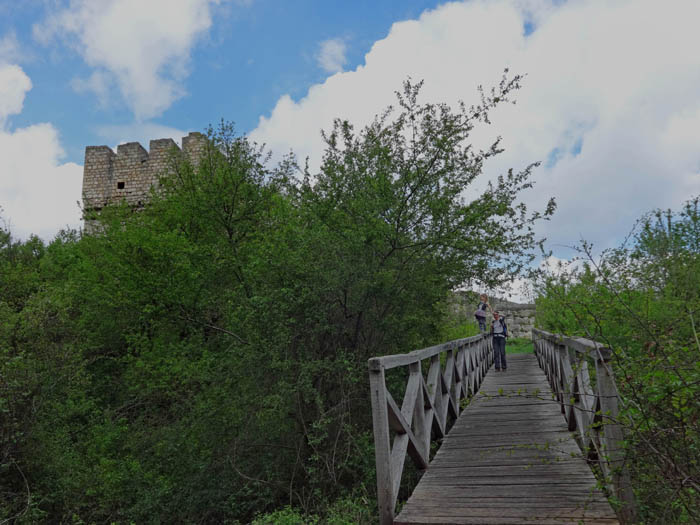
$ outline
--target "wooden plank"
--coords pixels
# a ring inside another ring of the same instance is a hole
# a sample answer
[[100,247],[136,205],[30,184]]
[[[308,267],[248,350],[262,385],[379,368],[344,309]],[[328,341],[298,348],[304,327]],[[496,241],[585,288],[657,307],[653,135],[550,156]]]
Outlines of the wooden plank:
[[533,329],[533,339],[542,339],[558,345],[565,345],[579,353],[596,359],[609,360],[613,352],[608,348],[594,341],[580,337],[564,337],[557,334],[553,334],[539,329]]
[[[525,498],[553,498],[564,504],[570,499],[577,501],[590,501],[599,500],[605,502],[606,500],[602,492],[586,482],[559,484],[546,487],[523,485],[523,484],[503,482],[500,489],[491,484],[455,484],[451,486],[442,486],[438,485],[419,487],[411,497],[411,504],[414,499],[419,499],[426,494],[438,494],[439,498],[446,497],[461,496],[465,502],[473,498],[480,500],[485,499],[499,501],[514,498],[518,499]],[[409,508],[410,504],[406,503],[404,509]],[[563,495],[567,499],[562,499]]]
[[[533,455],[532,451],[522,450],[524,451],[514,450],[512,455],[505,455],[499,452],[495,454],[486,454],[482,455],[477,452],[467,457],[458,458],[453,456],[447,456],[439,460],[435,459],[435,468],[446,468],[465,469],[483,467],[499,467],[501,466],[513,469],[524,468],[539,465],[547,465],[554,463],[579,462],[583,457],[562,453],[560,454],[552,453],[548,456],[538,455]],[[451,466],[447,466],[449,462]]]
[[413,351],[406,354],[400,354],[371,358],[368,362],[369,369],[374,370],[381,367],[385,370],[408,365],[415,362],[430,358],[441,353],[459,346],[471,346],[476,344],[486,336],[482,334],[448,342],[422,349]]
[[[393,420],[391,416],[397,420],[401,430],[400,432],[407,437],[406,445],[409,453],[419,468],[424,469],[428,467],[429,458],[421,454],[421,444],[412,432],[409,422],[406,421],[396,405],[390,393],[387,391],[386,393],[389,416],[389,421]],[[392,470],[394,467],[394,455],[392,450]],[[396,438],[402,437],[397,435],[395,439],[396,444]],[[399,474],[399,482],[400,480],[400,472]],[[403,456],[405,456],[405,450]]]
[[601,412],[604,423],[602,441],[603,447],[603,454],[609,458],[610,469],[615,495],[623,504],[621,512],[626,522],[633,523],[636,519],[636,505],[629,474],[624,465],[623,435],[622,428],[618,422],[618,395],[609,362],[596,361],[596,376]]
[[[603,502],[596,500],[581,499],[572,503],[570,507],[562,507],[560,499],[556,497],[539,496],[537,497],[510,497],[502,496],[498,498],[466,498],[462,495],[458,494],[453,494],[449,497],[442,497],[443,501],[448,501],[451,503],[462,503],[468,510],[482,508],[509,508],[520,507],[528,509],[547,508],[581,508],[603,510],[607,513],[609,509],[607,502]],[[434,496],[430,495],[423,499],[417,499],[421,504],[422,507],[439,507],[440,505],[435,503]]]
[[407,513],[405,519],[403,513],[394,521],[395,525],[507,525],[522,525],[526,524],[549,525],[562,525],[562,523],[574,523],[578,525],[607,525],[620,524],[616,519],[594,518],[582,519],[581,517],[565,518],[544,518],[536,516],[527,516],[516,518],[481,516],[448,517],[440,516],[429,517],[422,515],[415,516]]
[[429,460],[430,449],[431,431],[433,412],[432,405],[429,399],[425,395],[425,389],[424,380],[421,369],[420,363],[416,363],[410,366],[410,374],[416,376],[418,381],[418,386],[417,390],[414,394],[416,398],[414,405],[414,412],[413,416],[414,426],[414,433],[418,442],[421,447],[420,452],[422,456]]
[[414,408],[418,397],[418,392],[421,385],[421,375],[420,368],[418,363],[414,363],[411,367],[411,369],[404,396],[401,409],[401,412],[405,420],[410,424],[412,420],[414,412]]
[[390,440],[384,370],[380,368],[376,370],[369,370],[371,398],[377,479],[377,489],[380,525],[389,525],[393,522],[395,503],[390,465],[391,457]]
[[[508,355],[508,372],[486,374],[480,390],[457,420],[409,499],[395,519],[395,523],[457,524],[466,523],[494,524],[551,523],[618,523],[616,516],[603,494],[596,487],[596,480],[569,431],[559,403],[551,400],[551,389],[534,355]],[[540,389],[538,396],[530,395],[536,389]],[[562,373],[560,361],[558,374]]]
[[462,506],[458,507],[433,505],[424,503],[419,507],[422,511],[429,509],[432,516],[457,517],[497,517],[516,518],[521,517],[558,518],[579,518],[583,515],[590,518],[610,518],[604,505],[593,503],[587,505],[583,503],[566,506],[533,506],[529,504],[525,506],[521,503],[517,508],[495,505],[483,506],[479,503],[474,506]]

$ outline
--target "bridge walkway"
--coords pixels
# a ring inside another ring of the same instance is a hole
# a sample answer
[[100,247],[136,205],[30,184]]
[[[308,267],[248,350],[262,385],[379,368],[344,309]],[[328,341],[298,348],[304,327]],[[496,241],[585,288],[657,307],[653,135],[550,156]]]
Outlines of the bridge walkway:
[[395,520],[395,524],[536,524],[541,525],[568,523],[599,524],[619,523],[613,510],[597,484],[593,474],[568,428],[559,403],[552,400],[552,391],[534,354],[513,354],[508,356],[508,372],[496,372],[492,367],[479,390],[454,424],[419,483]]

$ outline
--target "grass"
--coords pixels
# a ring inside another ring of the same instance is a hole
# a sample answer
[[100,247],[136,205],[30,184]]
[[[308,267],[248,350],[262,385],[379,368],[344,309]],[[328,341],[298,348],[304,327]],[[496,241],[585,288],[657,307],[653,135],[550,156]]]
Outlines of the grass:
[[[460,324],[448,324],[442,328],[440,338],[435,344],[477,335],[480,333],[477,323],[469,320]],[[528,338],[508,338],[506,341],[506,354],[533,353],[534,350],[532,340]]]
[[506,341],[506,354],[510,354],[531,353],[534,351],[533,344],[531,340],[526,338],[508,338]]
[[468,321],[460,324],[456,323],[452,324],[448,324],[441,328],[440,340],[437,344],[448,341],[474,336],[480,333],[478,326],[475,322]]

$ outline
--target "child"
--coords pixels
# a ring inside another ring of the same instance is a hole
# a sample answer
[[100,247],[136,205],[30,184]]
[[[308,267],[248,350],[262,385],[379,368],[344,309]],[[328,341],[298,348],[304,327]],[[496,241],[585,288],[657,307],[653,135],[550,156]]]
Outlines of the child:
[[492,310],[488,302],[487,294],[480,294],[480,302],[474,314],[479,326],[479,330],[482,332],[486,332],[486,323],[487,309]]

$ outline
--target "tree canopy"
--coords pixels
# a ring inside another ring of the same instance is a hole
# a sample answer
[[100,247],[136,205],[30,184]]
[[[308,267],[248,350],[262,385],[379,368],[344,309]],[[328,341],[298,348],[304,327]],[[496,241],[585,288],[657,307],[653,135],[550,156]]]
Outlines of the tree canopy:
[[694,523],[700,519],[700,406],[697,401],[700,390],[700,344],[697,331],[700,308],[700,199],[694,198],[678,212],[658,210],[648,213],[639,220],[631,237],[620,247],[606,251],[599,257],[593,256],[591,245],[584,243],[580,248],[579,264],[552,274],[541,276],[537,312],[538,323],[547,330],[570,335],[581,335],[602,342],[613,350],[616,381],[622,404],[621,424],[626,428],[626,460],[639,506],[641,523]]
[[439,341],[445,322],[444,301],[449,291],[475,279],[495,286],[529,262],[536,240],[533,225],[553,213],[553,201],[543,212],[528,212],[519,195],[532,186],[533,165],[500,176],[477,195],[470,188],[489,159],[501,152],[498,141],[482,152],[469,145],[470,132],[519,87],[520,76],[507,76],[474,107],[419,102],[421,83],[405,82],[396,103],[359,131],[340,119],[324,135],[326,149],[318,174],[299,169],[293,156],[270,168],[269,154],[226,124],[209,130],[207,151],[196,165],[173,156],[173,167],[145,209],[136,213],[125,205],[103,209],[97,235],[64,232],[48,245],[35,238],[18,243],[5,228],[0,235],[0,513],[23,523],[48,522],[75,523],[227,523],[248,522],[265,512],[294,516],[288,505],[331,523],[373,523],[374,471],[366,364],[370,356],[407,351]]

